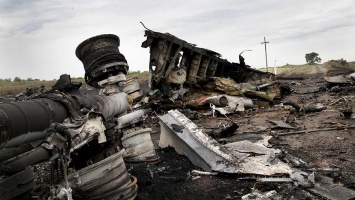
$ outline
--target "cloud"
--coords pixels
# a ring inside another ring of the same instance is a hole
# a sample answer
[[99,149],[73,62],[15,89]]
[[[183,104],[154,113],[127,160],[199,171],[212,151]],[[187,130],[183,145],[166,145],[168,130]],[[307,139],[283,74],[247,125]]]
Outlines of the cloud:
[[67,6],[58,2],[52,1],[50,3],[46,1],[24,1],[16,0],[14,1],[4,1],[0,6],[0,18],[4,19],[7,23],[2,24],[2,29],[0,33],[0,36],[5,37],[14,37],[18,36],[20,37],[27,34],[32,34],[37,31],[41,31],[42,28],[47,24],[54,23],[58,21],[64,21],[69,20],[73,13],[68,12]]
[[182,0],[170,1],[153,0],[149,1],[138,0],[124,1],[105,0],[99,1],[90,0],[68,1],[57,0],[51,1],[1,1],[0,6],[0,68],[2,72],[0,78],[7,78],[12,77],[49,79],[58,78],[60,74],[67,73],[76,77],[85,75],[82,64],[76,57],[74,52],[78,44],[88,38],[96,35],[110,33],[118,35],[121,40],[120,50],[127,59],[131,70],[147,70],[149,55],[149,49],[140,48],[141,44],[145,39],[143,26],[138,22],[142,21],[150,29],[161,32],[168,32],[186,41],[218,52],[230,61],[238,62],[238,54],[247,48],[254,51],[243,53],[247,63],[253,67],[265,67],[264,46],[260,44],[264,36],[270,42],[267,47],[269,60],[272,66],[276,59],[278,65],[289,63],[301,64],[305,62],[304,55],[315,50],[324,61],[341,57],[348,60],[355,60],[354,54],[351,50],[355,44],[353,37],[355,33],[355,14],[352,9],[355,3],[350,0],[329,1],[317,0],[312,1],[300,0],[272,0],[268,1],[226,0],[216,1],[208,0],[186,1]]

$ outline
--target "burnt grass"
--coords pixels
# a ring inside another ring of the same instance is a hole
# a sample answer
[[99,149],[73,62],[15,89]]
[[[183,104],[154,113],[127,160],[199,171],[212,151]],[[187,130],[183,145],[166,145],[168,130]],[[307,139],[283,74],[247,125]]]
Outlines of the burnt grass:
[[279,199],[318,199],[318,197],[311,194],[300,188],[293,185],[293,183],[257,183],[252,176],[233,174],[203,175],[192,175],[191,170],[201,170],[192,164],[186,156],[177,154],[173,148],[169,147],[170,148],[158,149],[157,152],[161,159],[160,163],[156,164],[140,163],[142,164],[132,164],[126,163],[129,173],[137,177],[139,188],[136,200],[160,199],[165,200],[194,200],[199,199],[203,200],[216,199],[241,199],[242,196],[254,191],[266,192],[272,190],[277,190]]
[[190,162],[186,156],[177,154],[173,148],[169,147],[170,148],[158,149],[157,152],[161,159],[160,163],[156,164],[127,164],[127,168],[132,175],[136,176],[138,180],[139,190],[137,197],[138,200],[153,199],[160,199],[164,200],[179,199],[234,199],[239,199],[243,195],[249,193],[251,188],[253,187],[254,181],[240,181],[237,176],[225,174],[221,175],[192,175],[191,170],[200,170]]

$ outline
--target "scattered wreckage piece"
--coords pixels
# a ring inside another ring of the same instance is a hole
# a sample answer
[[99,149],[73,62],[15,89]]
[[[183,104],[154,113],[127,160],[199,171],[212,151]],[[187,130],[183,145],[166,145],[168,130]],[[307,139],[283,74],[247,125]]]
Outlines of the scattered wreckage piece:
[[242,160],[241,160],[239,165],[235,172],[235,173],[254,174],[262,175],[266,175],[270,176],[276,174],[291,174],[292,170],[289,166],[278,159],[276,155],[281,152],[272,148],[268,148],[263,145],[262,141],[255,143],[248,141],[241,141],[239,142],[230,143],[223,145],[234,155],[238,155],[242,156]]
[[47,92],[47,90],[44,85],[39,86],[41,87],[27,87],[26,90],[16,95],[14,99],[14,97],[6,98],[8,97],[0,97],[0,102],[10,103],[11,102],[17,101],[28,100],[36,97]]
[[116,129],[120,129],[125,127],[129,125],[130,123],[134,123],[140,120],[141,117],[150,112],[151,112],[151,109],[141,109],[143,110],[138,110],[122,116],[118,118],[117,119],[117,125],[115,127]]
[[134,176],[130,176],[127,171],[125,164],[122,157],[124,153],[124,150],[120,150],[120,151],[105,159],[100,161],[69,175],[68,179],[70,183],[75,198],[84,199],[128,199],[133,200],[137,194],[137,180]]
[[204,171],[214,171],[232,173],[235,171],[238,164],[238,159],[227,153],[229,152],[217,142],[206,135],[192,122],[177,110],[170,110],[167,115],[160,116],[161,134],[159,144],[162,148],[170,146],[174,147],[178,153],[186,155],[194,165],[201,167]]
[[126,153],[124,154],[124,158],[126,162],[157,162],[161,159],[157,156],[150,134],[152,130],[151,128],[143,128],[136,130],[134,129],[132,132],[126,131],[122,138],[121,137],[123,147],[126,149]]
[[353,74],[345,75],[329,76],[325,76],[324,78],[327,83],[334,84],[353,84],[355,83],[354,74],[353,72]]
[[267,83],[257,86],[256,89],[259,90],[270,87],[271,86],[277,85],[280,83],[276,81],[272,81],[272,82]]
[[[340,199],[344,197],[348,199],[352,198],[354,191],[348,189],[337,185],[335,192],[330,190],[327,195],[323,190],[325,186],[323,186],[313,177],[315,177],[314,173],[308,173],[295,169],[293,169],[279,160],[275,155],[280,151],[265,147],[265,138],[259,138],[258,141],[262,143],[254,143],[246,140],[222,145],[224,154],[229,154],[238,159],[238,162],[234,173],[240,173],[262,175],[289,174],[291,178],[259,178],[258,181],[263,182],[292,182],[305,188],[326,198],[333,196],[329,199]],[[184,154],[196,165],[207,171],[227,172],[225,171],[213,170],[212,167],[207,167],[214,164],[215,161],[211,160],[211,156],[215,156],[217,154],[206,154],[206,151],[213,151],[207,147],[209,146],[196,142],[197,138],[191,137],[196,132],[203,134],[194,124],[176,111],[169,111],[168,114],[159,117],[162,130],[160,144],[161,147],[173,146],[178,153]],[[339,198],[334,198],[334,195],[339,191],[346,193]],[[328,185],[327,188],[334,188],[334,185]],[[193,140],[195,141],[191,146],[191,144]],[[206,162],[208,158],[210,163]],[[269,140],[272,136],[268,136]],[[298,166],[302,166],[301,162]]]
[[229,106],[235,109],[237,110],[235,111],[243,111],[246,109],[253,108],[254,106],[253,102],[251,99],[243,97],[232,96],[228,95],[222,95],[213,96],[201,98],[197,100],[198,103],[202,105],[207,105],[211,103],[219,107],[225,106]]
[[277,125],[278,128],[293,129],[294,129],[296,128],[282,121],[276,120],[267,120],[270,122]]
[[301,186],[306,188],[310,188],[314,187],[315,181],[315,173],[309,173],[296,169],[290,176],[290,177],[293,181],[293,183],[297,186]]
[[253,200],[255,199],[260,200],[258,199],[263,200],[273,199],[273,197],[276,197],[277,193],[275,190],[271,190],[273,191],[264,192],[262,193],[258,191],[253,191],[252,193],[242,196],[241,200]]
[[[256,104],[261,107],[265,107],[269,106],[269,102],[275,101],[274,99],[282,96],[286,90],[280,88],[284,87],[276,82],[272,82],[269,84],[264,84],[261,89],[268,89],[265,91],[259,91],[257,88],[257,84],[247,83],[238,84],[233,80],[228,78],[214,77],[209,80],[209,81],[202,83],[204,91],[208,93],[208,94],[201,96],[201,93],[192,92],[188,95],[189,100],[185,105],[194,108],[200,108],[207,107],[208,104],[214,111],[216,110],[224,115],[233,113],[238,112],[242,112],[248,109],[254,108]],[[267,100],[264,102],[258,101],[255,99]]]
[[309,173],[302,171],[296,170],[291,174],[290,178],[294,180],[295,181],[293,181],[295,185],[299,185],[303,187],[307,190],[311,192],[321,196],[327,199],[337,200],[341,200],[346,199],[346,200],[355,198],[355,191],[344,187],[338,183],[335,183],[333,178],[332,178],[317,174],[315,172]]
[[353,96],[349,97],[342,97],[338,99],[331,102],[328,106],[332,106],[336,104],[344,101],[345,104],[348,104],[348,100],[349,102],[348,98],[354,99],[353,98],[355,97]]
[[239,152],[239,153],[243,153],[259,155],[270,155],[274,158],[276,154],[280,153],[280,150],[276,150],[271,148],[267,148],[264,144],[260,143],[260,141],[255,142],[251,142],[246,140],[242,141],[241,141],[225,144],[224,146],[228,149]]
[[328,199],[337,200],[345,200],[354,199],[355,197],[355,191],[353,190],[348,189],[338,184],[334,183],[334,182],[333,178],[317,175],[316,177],[316,181],[313,188],[308,188],[308,190],[312,192]]
[[[184,83],[193,84],[197,81],[215,77],[229,77],[238,82],[246,82],[249,80],[257,80],[263,78],[269,78],[274,76],[273,74],[253,69],[243,63],[232,63],[224,59],[222,59],[220,54],[211,50],[200,48],[195,45],[178,38],[168,33],[162,33],[146,30],[145,32],[146,40],[142,43],[142,47],[145,48],[150,47],[150,63],[149,61],[150,83],[152,89],[162,89],[162,87],[168,87],[172,90],[177,90],[182,88]],[[163,90],[164,95],[170,97],[173,95],[167,90]]]
[[192,169],[191,174],[204,175],[209,175],[209,176],[213,175],[214,176],[218,174],[217,172],[209,172],[197,170],[193,170]]
[[241,97],[225,95],[218,95],[216,96],[209,96],[200,98],[196,100],[191,100],[185,105],[196,108],[201,107],[208,105],[213,109],[213,114],[216,109],[219,113],[220,113],[224,115],[233,113],[238,112],[242,112],[246,110],[244,109],[249,109],[254,107],[253,101],[250,99],[245,97]]
[[[280,90],[275,90],[259,91],[257,88],[257,84],[247,83],[238,83],[234,80],[229,78],[218,77],[214,77],[210,79],[212,81],[208,81],[204,87],[205,89],[220,91],[228,95],[237,96],[255,97],[258,98],[265,100],[269,102],[272,102],[275,98],[280,96]],[[275,87],[277,86],[275,82],[272,82],[274,83],[270,85],[271,87],[269,88]],[[264,89],[266,86],[262,88]]]
[[354,119],[353,108],[352,103],[354,100],[354,96],[345,96],[333,101],[328,105],[331,106],[335,106],[333,105],[341,106],[338,110],[340,111],[342,116],[347,119],[351,118]]
[[231,136],[232,137],[224,138],[223,140],[230,143],[234,142],[245,141],[249,141],[253,143],[259,143],[265,145],[263,146],[267,146],[269,143],[268,141],[273,137],[271,136],[267,136],[262,134],[244,133],[243,134],[239,134]]
[[292,182],[293,182],[293,179],[289,178],[283,178],[273,177],[269,177],[267,178],[257,178],[257,182],[262,182],[277,183]]
[[269,148],[266,148],[263,144],[264,140],[259,144],[254,143],[247,141],[236,142],[225,145],[221,145],[211,138],[206,135],[190,120],[176,110],[170,110],[167,114],[160,116],[161,136],[159,143],[159,147],[164,147],[173,146],[178,153],[186,155],[190,159],[192,163],[207,171],[211,171],[231,173],[240,173],[266,175],[281,174],[291,174],[291,169],[287,164],[283,163],[275,156],[280,151]]
[[223,124],[224,127],[221,129],[223,130],[221,130],[217,132],[218,131],[213,131],[210,133],[208,135],[214,138],[223,138],[233,135],[234,133],[239,127],[235,122],[231,122],[226,125]]
[[300,168],[300,167],[304,167],[308,164],[306,162],[299,158],[294,156],[291,154],[287,152],[283,151],[281,155],[279,156],[281,160],[289,164],[293,167]]
[[289,105],[293,107],[295,109],[290,110],[290,114],[298,113],[301,112],[306,113],[317,112],[321,112],[327,109],[327,107],[319,103],[313,106],[301,106],[294,102],[290,102],[292,101],[283,103],[285,105]]
[[321,129],[317,129],[305,130],[289,132],[279,133],[275,133],[279,136],[293,135],[297,134],[301,134],[315,132],[325,131],[340,130],[354,129],[355,127],[355,126],[336,126],[338,127],[325,128]]
[[275,79],[278,80],[303,80],[306,78],[302,76],[276,76]]

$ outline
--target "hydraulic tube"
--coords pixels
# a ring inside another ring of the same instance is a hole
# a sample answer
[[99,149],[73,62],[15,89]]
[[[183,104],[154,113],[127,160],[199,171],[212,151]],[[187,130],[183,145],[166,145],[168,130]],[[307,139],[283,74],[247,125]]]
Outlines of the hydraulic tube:
[[25,169],[27,167],[45,160],[47,160],[51,157],[50,151],[42,147],[39,147],[24,157],[21,158],[11,163],[1,166],[1,170],[4,174],[9,175],[15,174],[15,173]]
[[49,135],[49,133],[46,128],[46,130],[38,132],[30,132],[26,134],[23,134],[12,139],[8,141],[6,145],[4,145],[4,148],[11,148],[16,147],[20,145],[24,144],[41,140],[45,138]]
[[120,117],[117,119],[117,123],[118,123],[116,127],[114,127],[118,129],[123,127],[128,123],[134,120],[138,119],[148,113],[151,112],[151,109],[144,109],[142,110],[138,110],[133,112]]
[[24,144],[17,147],[11,148],[0,149],[0,163],[4,161],[19,155],[28,151],[32,150],[34,148],[30,145],[28,144]]

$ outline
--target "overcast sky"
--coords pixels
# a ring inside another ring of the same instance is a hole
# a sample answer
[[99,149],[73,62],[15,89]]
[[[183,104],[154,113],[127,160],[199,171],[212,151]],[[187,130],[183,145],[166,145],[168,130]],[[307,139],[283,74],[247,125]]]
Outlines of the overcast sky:
[[70,0],[0,0],[0,78],[13,78],[17,76],[21,78],[58,79],[60,75],[66,73],[74,77],[84,77],[84,71],[83,64],[75,57],[75,50],[78,44],[90,37],[101,34],[115,34],[119,36],[121,41],[120,51],[124,54],[132,71],[148,71],[149,49],[141,48],[141,43],[145,40],[144,29],[140,23],[141,20],[149,29],[163,33],[168,32],[186,41],[215,51],[231,62],[238,62],[238,54],[244,50],[251,49],[252,51],[243,53],[246,63],[255,68],[265,67],[265,60],[264,47],[261,43],[264,37],[270,42],[267,46],[269,66],[279,66],[288,64],[305,64],[305,53],[317,52],[324,62],[333,59],[343,58],[349,61],[355,61],[355,1],[351,0],[217,0],[174,1],[152,0],[82,0],[76,1]]

